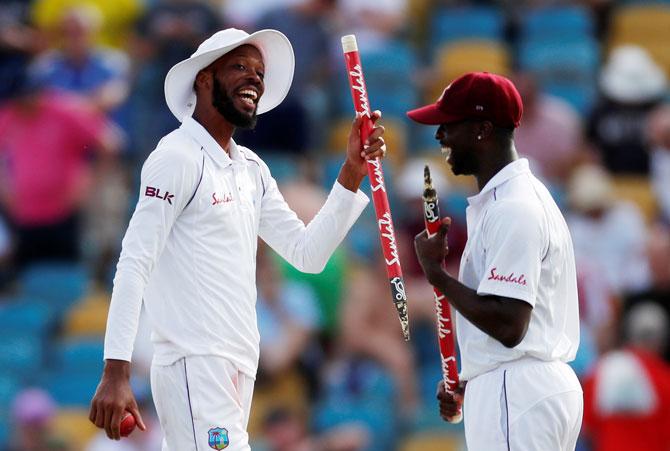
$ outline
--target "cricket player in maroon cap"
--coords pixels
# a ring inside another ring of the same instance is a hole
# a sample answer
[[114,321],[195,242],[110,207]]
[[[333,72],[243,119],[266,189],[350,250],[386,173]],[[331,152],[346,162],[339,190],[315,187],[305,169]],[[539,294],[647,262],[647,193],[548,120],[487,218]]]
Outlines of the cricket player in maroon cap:
[[450,219],[444,219],[439,233],[430,238],[423,232],[415,237],[415,250],[428,281],[442,292],[456,311],[456,328],[461,357],[460,390],[453,394],[445,392],[443,383],[437,384],[440,413],[445,420],[453,417],[463,403],[466,441],[469,451],[574,450],[581,426],[583,407],[582,389],[574,372],[567,363],[574,359],[579,343],[579,322],[575,264],[572,241],[562,214],[546,188],[530,171],[528,161],[518,156],[513,138],[522,116],[522,100],[512,82],[500,75],[478,72],[464,75],[452,82],[435,103],[407,112],[411,119],[422,124],[438,126],[436,136],[454,174],[475,176],[480,193],[468,198],[466,213],[468,240],[462,256],[458,278],[445,271],[442,264],[448,252],[447,234]]

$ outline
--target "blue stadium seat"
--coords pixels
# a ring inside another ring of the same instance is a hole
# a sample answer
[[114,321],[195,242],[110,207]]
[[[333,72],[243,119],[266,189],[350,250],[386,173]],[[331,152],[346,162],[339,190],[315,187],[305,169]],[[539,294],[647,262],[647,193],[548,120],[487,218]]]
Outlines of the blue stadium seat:
[[[398,42],[387,46],[381,49],[362,52],[360,56],[370,103],[373,110],[380,109],[386,117],[390,116],[404,118],[409,105],[413,105],[417,102],[418,94],[412,79],[417,63],[417,58],[412,48],[405,43]],[[345,73],[338,77],[341,86],[339,92],[343,93],[337,99],[338,114],[346,116],[353,116],[353,103],[350,95],[344,95],[350,91]]]
[[84,407],[88,406],[97,386],[103,367],[103,340],[91,338],[67,340],[59,344],[57,351],[57,360],[53,368],[43,374],[41,384],[54,398],[59,405],[67,407]]
[[519,62],[522,68],[533,71],[541,75],[546,73],[569,76],[575,73],[581,74],[585,73],[591,75],[597,72],[600,61],[600,52],[598,43],[593,39],[582,39],[564,40],[563,39],[536,40],[522,43],[519,52]]
[[48,302],[55,309],[60,310],[68,308],[83,296],[88,286],[89,279],[86,270],[81,266],[63,263],[41,263],[29,267],[21,274],[19,283],[24,295],[41,299]]
[[456,40],[478,38],[499,41],[504,40],[505,19],[499,8],[487,7],[469,7],[455,8],[451,7],[438,10],[433,16],[432,23],[432,33],[431,46],[433,51],[444,43]]
[[49,307],[43,302],[28,298],[20,297],[12,297],[0,299],[0,328],[3,334],[8,333],[19,333],[44,337],[52,324],[53,316]]
[[79,339],[67,340],[60,344],[58,354],[58,368],[63,370],[98,375],[101,373],[103,366],[103,358],[104,348],[102,339],[93,339],[88,338],[84,339]]
[[370,101],[373,109],[380,109],[385,116],[404,117],[408,105],[414,105],[417,100],[417,92],[412,79],[417,63],[417,59],[411,47],[405,44],[398,43],[394,45],[385,47],[383,51],[364,53],[361,57],[363,62]]
[[524,41],[543,39],[550,37],[575,38],[574,37],[580,38],[584,37],[589,38],[594,35],[594,22],[590,13],[586,8],[579,6],[558,6],[554,7],[538,8],[532,10],[526,14],[522,21],[521,30],[521,40]]
[[521,68],[534,73],[538,80],[543,90],[563,98],[569,102],[583,114],[589,111],[595,96],[596,77],[600,61],[600,51],[598,43],[593,39],[574,39],[570,40],[556,39],[554,40],[539,40],[522,43],[519,53],[519,61]]
[[42,387],[46,389],[53,397],[59,406],[64,407],[88,407],[97,387],[99,380],[100,374],[81,373],[73,370],[60,370],[58,371],[45,373],[43,377]]
[[25,382],[31,381],[36,376],[43,364],[43,347],[41,337],[19,333],[10,333],[2,330],[0,342],[0,367],[4,373],[22,377]]
[[10,406],[14,397],[19,391],[22,385],[19,378],[8,373],[3,372],[0,376],[0,406]]
[[8,414],[5,412],[0,411],[0,444],[8,444],[10,439],[10,430]]

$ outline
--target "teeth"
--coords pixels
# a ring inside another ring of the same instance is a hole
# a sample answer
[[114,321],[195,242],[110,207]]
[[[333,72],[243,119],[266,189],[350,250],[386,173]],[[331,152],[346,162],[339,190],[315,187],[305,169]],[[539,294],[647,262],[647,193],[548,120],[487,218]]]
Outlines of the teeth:
[[446,146],[442,146],[441,149],[442,154],[445,155],[445,159],[448,163],[450,155],[452,151],[451,147]]
[[249,99],[253,101],[252,102],[256,100],[258,96],[257,92],[253,90],[249,89],[245,89],[240,91],[239,90],[239,94],[243,96],[248,96]]

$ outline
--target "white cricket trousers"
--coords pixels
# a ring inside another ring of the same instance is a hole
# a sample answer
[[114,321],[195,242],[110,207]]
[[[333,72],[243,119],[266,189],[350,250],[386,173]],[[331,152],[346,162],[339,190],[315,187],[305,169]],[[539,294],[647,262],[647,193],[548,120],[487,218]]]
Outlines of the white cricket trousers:
[[558,361],[547,362],[529,358],[525,358],[502,365],[496,369],[469,380],[466,386],[463,411],[467,451],[574,451],[577,442],[583,415],[583,392],[574,371],[565,363]]
[[152,394],[164,436],[162,451],[206,451],[212,449],[231,451],[250,451],[247,429],[254,385],[254,379],[241,372],[228,359],[212,356],[187,356],[167,366],[153,364],[151,370],[151,380]]

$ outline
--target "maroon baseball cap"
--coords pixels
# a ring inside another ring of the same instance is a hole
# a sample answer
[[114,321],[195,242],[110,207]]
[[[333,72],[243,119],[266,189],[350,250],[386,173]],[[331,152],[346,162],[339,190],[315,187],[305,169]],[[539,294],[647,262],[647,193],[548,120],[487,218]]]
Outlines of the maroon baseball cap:
[[461,76],[447,86],[436,103],[412,110],[407,112],[408,117],[416,122],[428,125],[439,125],[469,119],[489,120],[495,125],[502,127],[518,127],[522,116],[523,108],[521,97],[516,88],[510,80],[502,76],[485,72],[472,72]]

